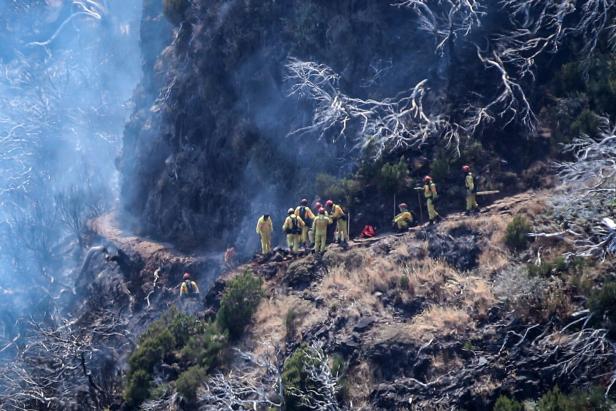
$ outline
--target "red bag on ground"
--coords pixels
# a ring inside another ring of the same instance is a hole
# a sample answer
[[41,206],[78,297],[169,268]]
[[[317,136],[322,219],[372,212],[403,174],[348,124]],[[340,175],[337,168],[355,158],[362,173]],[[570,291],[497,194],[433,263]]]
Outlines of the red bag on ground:
[[374,227],[370,225],[365,225],[360,235],[360,238],[371,238],[375,236],[376,235],[376,231]]

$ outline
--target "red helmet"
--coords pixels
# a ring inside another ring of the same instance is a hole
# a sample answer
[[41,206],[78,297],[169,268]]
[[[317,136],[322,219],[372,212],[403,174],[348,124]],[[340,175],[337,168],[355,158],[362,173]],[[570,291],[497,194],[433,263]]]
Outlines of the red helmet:
[[325,209],[322,207],[321,207],[318,209],[318,213],[321,214],[325,214]]
[[190,274],[187,272],[186,271],[183,275],[183,280],[188,280],[190,278]]
[[334,204],[332,200],[327,200],[326,202],[326,206],[328,207],[332,207]]
[[400,209],[404,209],[403,208],[405,209],[408,208],[408,205],[405,203],[400,203],[399,206]]
[[424,178],[424,182],[428,182],[432,180],[432,177],[428,175],[427,174]]
[[470,172],[470,167],[469,165],[465,165],[462,167],[462,171],[466,173]]
[[307,199],[303,199],[300,201],[300,205],[305,206],[309,205],[308,204],[308,200]]
[[316,202],[315,205],[315,209],[319,210],[323,207],[321,203],[320,202]]

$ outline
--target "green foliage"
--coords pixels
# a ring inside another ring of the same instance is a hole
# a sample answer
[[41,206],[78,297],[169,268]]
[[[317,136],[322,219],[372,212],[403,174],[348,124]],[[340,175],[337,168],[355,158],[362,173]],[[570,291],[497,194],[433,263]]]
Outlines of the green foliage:
[[249,272],[245,272],[231,280],[227,286],[222,298],[220,308],[217,314],[217,322],[221,328],[228,330],[230,337],[234,339],[238,338],[250,321],[262,297],[263,293],[261,287],[262,281]]
[[188,363],[197,364],[206,371],[216,361],[226,344],[227,338],[225,333],[221,332],[215,324],[204,323],[196,318],[172,308],[159,319],[151,324],[148,328],[140,337],[136,348],[130,356],[128,361],[129,367],[126,378],[124,397],[130,409],[137,408],[144,400],[155,397],[159,397],[164,393],[165,383],[152,388],[153,375],[156,367],[165,362],[175,360],[179,353]]
[[578,391],[568,395],[561,392],[558,387],[555,387],[540,398],[536,407],[537,411],[609,411],[611,407],[611,402],[605,399],[601,391],[596,388],[590,390]]
[[571,124],[571,135],[574,137],[579,136],[583,134],[591,135],[595,134],[600,125],[599,116],[594,112],[590,109],[586,108],[577,116]]
[[542,261],[540,265],[530,264],[528,266],[528,272],[531,277],[548,277],[552,274],[565,272],[567,270],[568,266],[563,256],[560,256],[550,261]]
[[438,154],[433,160],[430,167],[431,171],[431,175],[437,184],[448,179],[451,173],[451,169],[448,158],[444,155]]
[[401,157],[398,163],[385,163],[379,171],[377,185],[380,191],[387,194],[397,193],[405,189],[409,184],[409,170],[404,157]]
[[188,0],[163,0],[163,11],[168,20],[172,23],[176,25],[180,23],[183,20],[185,11],[187,10],[189,4]]
[[316,175],[315,184],[315,190],[324,198],[336,201],[343,201],[348,207],[362,190],[362,185],[360,181],[353,179],[339,179],[329,174],[321,173]]
[[529,242],[528,235],[531,229],[531,227],[527,219],[523,216],[517,214],[507,226],[505,236],[505,243],[511,250],[521,251],[527,247]]
[[213,366],[217,361],[221,353],[227,344],[228,340],[227,333],[220,330],[216,323],[208,323],[202,332],[192,336],[190,338],[180,352],[182,357],[192,364],[197,364],[207,370]]
[[283,367],[282,380],[284,387],[284,393],[286,406],[289,411],[306,411],[310,409],[302,405],[301,398],[299,394],[314,390],[318,392],[319,388],[314,382],[310,380],[306,371],[307,367],[311,365],[315,365],[316,360],[308,355],[308,347],[302,346],[295,351],[285,362]]
[[299,314],[298,310],[294,307],[291,307],[287,312],[285,316],[285,322],[286,334],[287,338],[291,338],[295,336],[296,332],[296,324]]
[[194,404],[196,401],[196,395],[198,387],[205,378],[207,374],[207,370],[200,366],[192,366],[182,373],[178,378],[176,382],[176,386],[177,392],[181,395],[184,400],[190,404]]
[[408,290],[410,285],[410,280],[408,276],[406,275],[402,275],[400,278],[400,288],[404,290]]
[[601,289],[594,291],[588,299],[588,305],[595,318],[603,319],[607,323],[606,325],[613,336],[616,335],[616,282],[607,282]]
[[493,411],[523,411],[523,405],[519,402],[511,399],[506,396],[501,395],[497,400],[494,406]]

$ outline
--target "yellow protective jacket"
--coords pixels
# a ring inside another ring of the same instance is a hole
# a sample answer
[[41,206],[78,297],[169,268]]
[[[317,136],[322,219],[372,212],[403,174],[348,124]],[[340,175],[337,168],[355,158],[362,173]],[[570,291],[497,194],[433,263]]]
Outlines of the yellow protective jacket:
[[337,220],[342,218],[346,215],[345,214],[341,206],[334,204],[332,208],[332,210],[329,214],[329,215],[333,220]]
[[317,234],[322,234],[327,232],[327,226],[332,223],[332,221],[328,216],[319,214],[315,218],[313,222],[313,228],[315,232],[315,236]]
[[474,178],[471,172],[468,172],[465,178],[465,186],[468,191],[472,193],[475,192],[475,185]]
[[[301,215],[301,208],[303,207],[305,208],[304,217],[307,219],[311,220],[311,221],[315,219],[315,216],[309,206],[298,206],[295,210],[295,215],[298,217],[302,218]],[[305,219],[301,219],[306,223]]]
[[432,183],[426,184],[424,186],[424,195],[426,199],[435,199],[439,196],[438,195],[435,183],[431,182]]
[[404,211],[396,215],[394,219],[394,223],[400,228],[405,228],[409,226],[412,223],[413,219],[412,213],[408,211]]
[[266,222],[263,215],[258,220],[256,227],[256,233],[259,234],[270,234],[273,230],[273,224],[272,220],[270,216]]
[[297,221],[297,227],[301,230],[301,228],[305,226],[305,224],[303,220],[299,217],[293,214],[294,215],[290,215],[286,218],[282,228],[285,233],[290,234],[299,234],[302,232],[294,233],[289,233],[288,231],[292,229],[294,224],[293,223],[294,219],[298,220]]
[[182,296],[195,295],[200,294],[199,289],[196,283],[197,282],[191,281],[193,280],[182,281],[180,288],[180,296]]

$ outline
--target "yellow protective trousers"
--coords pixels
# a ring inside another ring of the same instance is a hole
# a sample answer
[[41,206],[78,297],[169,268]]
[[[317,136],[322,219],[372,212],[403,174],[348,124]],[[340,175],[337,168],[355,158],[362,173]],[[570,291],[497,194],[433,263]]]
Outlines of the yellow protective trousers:
[[321,253],[325,252],[327,244],[327,234],[326,230],[324,231],[316,231],[314,235],[315,239],[315,244],[314,248],[315,252]]
[[466,200],[466,209],[467,211],[471,211],[479,207],[478,206],[476,199],[476,193],[468,193],[467,191]]
[[261,234],[260,232],[261,244],[262,254],[267,254],[271,252],[271,232],[262,232]]
[[301,242],[304,244],[309,244],[309,234],[310,228],[306,225],[302,227],[301,238]]
[[287,243],[289,250],[290,250],[295,253],[299,252],[300,250],[301,235],[299,234],[287,234]]
[[336,241],[348,242],[349,238],[348,229],[348,225],[347,221],[340,219],[339,219],[336,226],[335,237]]
[[439,215],[434,206],[434,204],[432,198],[427,198],[427,208],[430,222],[436,219]]

